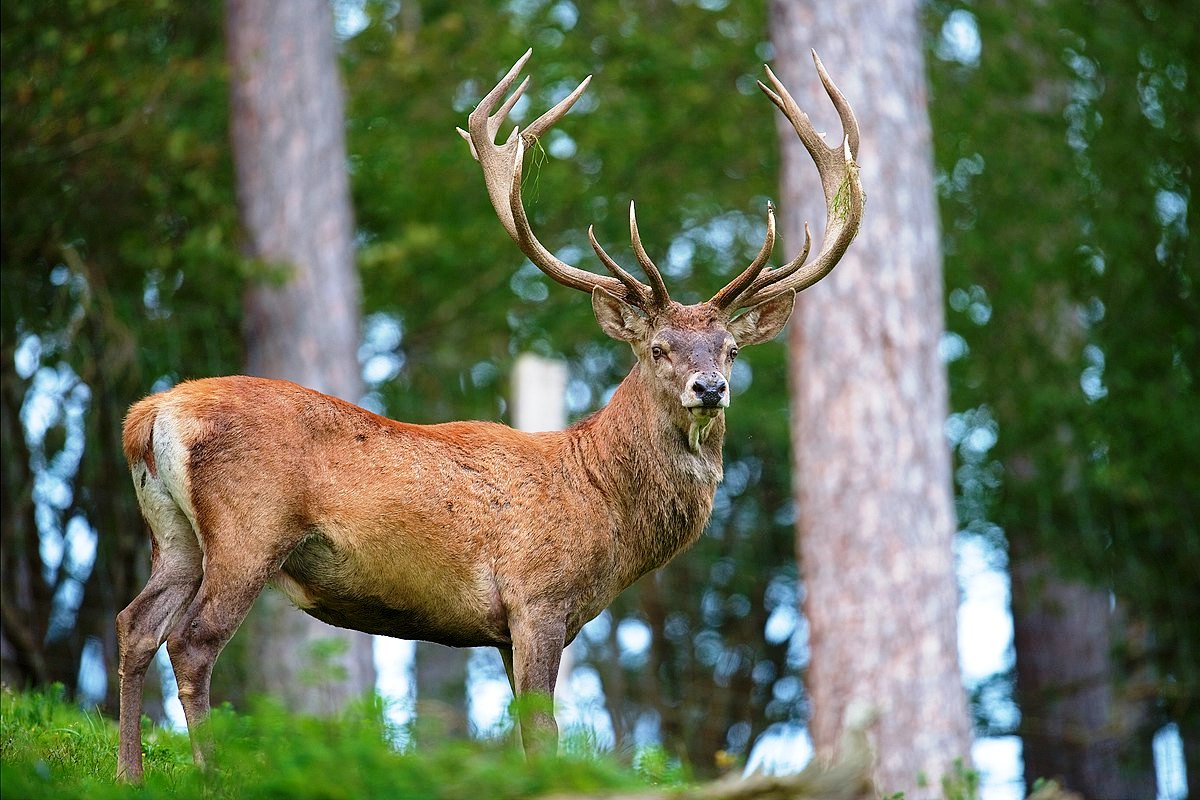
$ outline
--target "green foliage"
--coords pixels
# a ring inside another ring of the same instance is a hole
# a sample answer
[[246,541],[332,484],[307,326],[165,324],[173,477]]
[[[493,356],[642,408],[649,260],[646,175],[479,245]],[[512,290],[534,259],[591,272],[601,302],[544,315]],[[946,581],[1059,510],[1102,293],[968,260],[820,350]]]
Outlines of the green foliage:
[[673,756],[661,746],[653,745],[641,749],[633,760],[633,767],[639,776],[652,784],[678,785],[684,783],[689,777],[688,770],[679,758]]
[[[114,784],[118,738],[115,723],[94,711],[84,711],[66,701],[63,686],[56,685],[37,692],[15,693],[6,688],[0,696],[0,780],[7,795],[26,798],[97,797],[101,798],[130,796],[136,792]],[[143,750],[148,777],[146,788],[135,793],[149,797],[172,797],[177,790],[187,792],[189,784],[196,784],[191,796],[199,796],[198,782],[194,780],[190,746],[185,735],[171,733],[159,728],[148,728],[143,741]]]
[[259,703],[250,715],[217,709],[207,724],[206,734],[217,743],[212,767],[202,771],[193,767],[186,735],[149,727],[143,737],[147,779],[143,788],[115,784],[117,736],[115,723],[93,712],[83,712],[65,702],[61,689],[38,693],[3,693],[0,717],[0,770],[6,795],[25,797],[151,798],[224,797],[403,798],[450,800],[474,800],[482,791],[494,798],[532,797],[552,792],[583,792],[646,787],[645,779],[577,745],[565,748],[564,757],[527,760],[513,743],[449,741],[416,750],[397,749],[392,743],[402,735],[386,721],[385,706],[377,700],[359,705],[336,719],[296,718],[271,703]]
[[943,775],[941,781],[943,800],[979,800],[980,794],[980,776],[979,772],[966,766],[961,759],[956,759],[951,772]]
[[[5,549],[5,605],[21,609],[20,620],[29,626],[18,639],[44,651],[20,653],[17,660],[32,667],[20,681],[62,681],[73,690],[85,641],[92,638],[113,653],[113,615],[137,591],[149,548],[125,470],[118,437],[126,407],[158,382],[234,371],[238,362],[241,258],[237,254],[236,211],[228,147],[220,6],[159,1],[135,4],[74,0],[48,5],[17,0],[0,9],[0,45],[6,65],[0,80],[0,128],[4,165],[0,178],[0,366],[3,372],[5,499],[1,532]],[[77,536],[97,534],[96,563],[42,559],[38,538],[63,541],[74,521]],[[20,425],[31,416],[47,428]]]
[[[42,359],[66,358],[90,383],[95,370],[130,370],[147,382],[165,374],[175,378],[227,369],[236,363],[237,337],[212,335],[237,326],[237,281],[236,214],[226,136],[226,105],[219,8],[160,2],[150,5],[76,0],[49,7],[25,1],[4,4],[2,44],[8,66],[2,77],[3,172],[2,176],[4,336],[35,334],[43,337]],[[75,337],[63,334],[79,330],[78,317],[98,322]],[[72,287],[82,287],[87,298],[69,294]],[[138,348],[137,341],[154,342],[155,347]],[[98,328],[100,339],[85,336]]]
[[[981,777],[977,770],[967,767],[961,759],[955,759],[951,771],[941,777],[941,792],[940,797],[944,800],[980,800]],[[881,794],[881,800],[903,800],[906,796],[903,791]],[[925,790],[929,785],[928,776],[920,772],[917,776],[917,786]]]
[[327,682],[344,680],[348,672],[343,660],[349,649],[348,643],[343,639],[330,637],[309,642],[305,668],[301,672],[301,679],[306,685],[315,686],[327,685]]
[[[950,329],[955,334],[951,372],[961,493],[960,520],[965,528],[995,535],[998,526],[1014,553],[1050,553],[1063,575],[1111,590],[1138,625],[1120,657],[1128,675],[1149,667],[1157,680],[1162,711],[1200,732],[1200,595],[1193,590],[1200,557],[1200,405],[1195,369],[1200,365],[1196,169],[1200,161],[1200,132],[1195,125],[1200,46],[1190,4],[1155,0],[1128,3],[1046,3],[1035,12],[1018,3],[937,2],[930,4],[936,155],[941,175]],[[980,49],[956,48],[951,34],[965,13],[979,31]]]

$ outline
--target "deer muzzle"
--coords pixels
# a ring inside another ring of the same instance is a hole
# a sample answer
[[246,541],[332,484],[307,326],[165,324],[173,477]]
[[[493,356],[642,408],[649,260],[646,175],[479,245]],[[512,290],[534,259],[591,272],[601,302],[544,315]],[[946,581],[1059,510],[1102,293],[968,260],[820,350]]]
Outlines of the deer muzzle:
[[695,413],[706,411],[714,412],[718,410],[729,406],[729,392],[727,380],[721,373],[714,371],[693,373],[686,383],[686,387],[680,397],[682,405]]

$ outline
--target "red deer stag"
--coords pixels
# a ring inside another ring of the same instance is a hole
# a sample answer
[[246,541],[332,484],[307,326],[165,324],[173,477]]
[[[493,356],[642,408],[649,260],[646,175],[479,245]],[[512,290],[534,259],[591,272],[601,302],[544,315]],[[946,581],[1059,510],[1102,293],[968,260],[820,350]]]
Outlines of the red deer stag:
[[[566,431],[530,434],[485,421],[421,426],[394,422],[338,399],[283,381],[238,376],[190,381],[132,405],[124,426],[124,445],[140,507],[152,533],[151,575],[145,588],[117,618],[120,659],[119,777],[137,781],[142,775],[140,727],[144,673],[162,641],[167,644],[197,761],[204,759],[195,728],[209,710],[210,677],[215,660],[267,583],[273,583],[301,609],[326,623],[376,634],[462,646],[497,646],[515,692],[552,696],[562,650],[622,590],[693,543],[707,524],[721,469],[729,375],[738,348],[774,338],[790,316],[796,294],[832,270],[857,232],[864,202],[855,159],[859,137],[852,110],[817,59],[815,67],[842,121],[843,137],[828,147],[770,69],[761,90],[787,117],[816,163],[827,203],[827,223],[820,255],[806,263],[808,248],[784,267],[766,268],[775,238],[774,210],[768,205],[766,240],[754,262],[707,302],[686,306],[671,300],[658,270],[646,254],[630,207],[632,247],[650,283],[642,283],[610,258],[588,231],[591,243],[611,277],[571,267],[551,254],[533,234],[520,196],[523,152],[559,120],[586,89],[590,76],[559,104],[498,146],[495,136],[529,79],[491,113],[525,66],[528,51],[469,116],[465,137],[482,170],[494,211],[522,252],[555,282],[588,292],[603,332],[632,346],[637,361],[604,408]],[[557,736],[553,718],[544,713],[520,726],[528,749],[535,731]]]

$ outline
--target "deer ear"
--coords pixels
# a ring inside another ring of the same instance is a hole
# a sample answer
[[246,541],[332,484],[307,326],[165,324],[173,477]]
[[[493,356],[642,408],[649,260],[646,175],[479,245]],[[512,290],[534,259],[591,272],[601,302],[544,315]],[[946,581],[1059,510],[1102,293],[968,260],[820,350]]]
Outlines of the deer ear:
[[617,340],[632,343],[645,338],[649,329],[648,322],[638,309],[600,287],[595,287],[592,293],[592,303],[595,316],[602,330],[609,336]]
[[774,297],[753,306],[731,321],[727,329],[740,346],[758,344],[773,339],[788,320],[793,310],[796,292],[792,290],[787,290]]

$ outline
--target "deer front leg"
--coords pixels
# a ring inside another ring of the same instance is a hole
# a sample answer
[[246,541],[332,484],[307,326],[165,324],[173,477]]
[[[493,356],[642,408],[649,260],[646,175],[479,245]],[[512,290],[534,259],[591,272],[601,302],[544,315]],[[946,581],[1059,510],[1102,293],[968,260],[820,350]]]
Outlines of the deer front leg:
[[509,618],[512,643],[512,649],[501,648],[501,652],[515,696],[523,746],[527,755],[557,753],[558,730],[553,711],[553,696],[563,650],[565,646],[566,623],[557,613],[553,616],[532,614],[517,619]]

